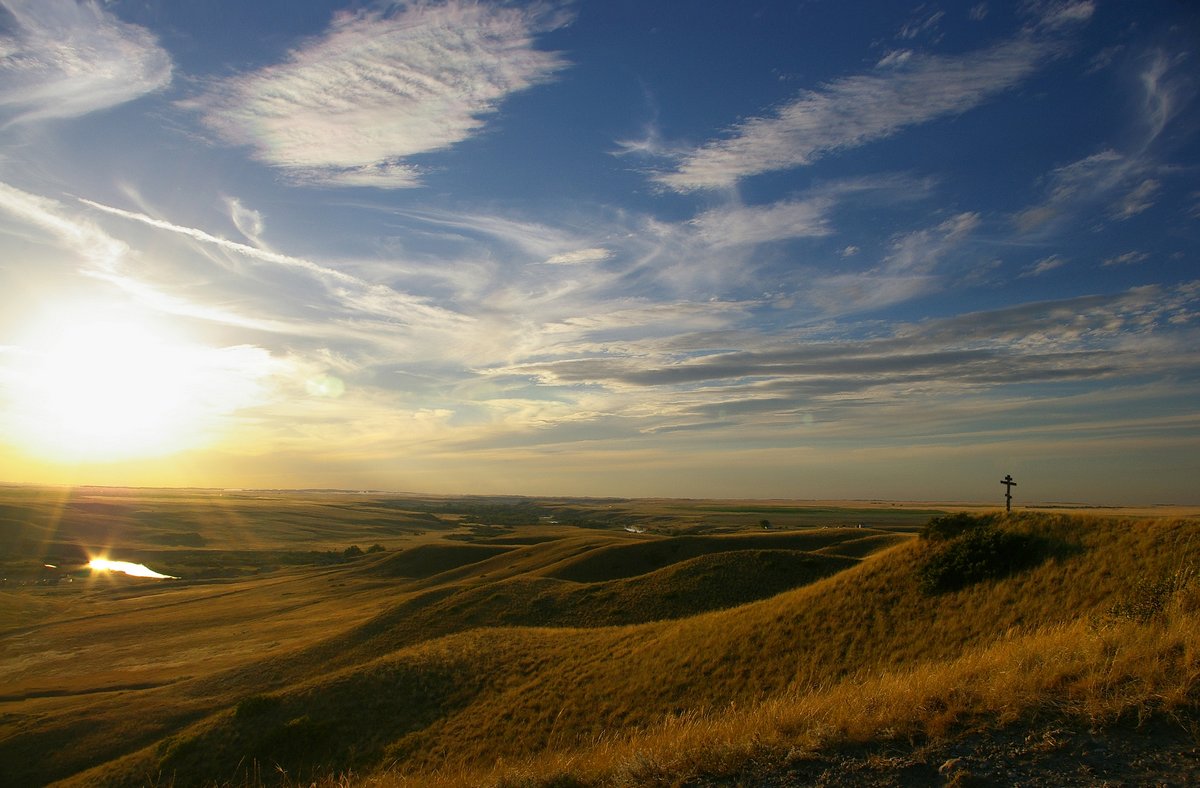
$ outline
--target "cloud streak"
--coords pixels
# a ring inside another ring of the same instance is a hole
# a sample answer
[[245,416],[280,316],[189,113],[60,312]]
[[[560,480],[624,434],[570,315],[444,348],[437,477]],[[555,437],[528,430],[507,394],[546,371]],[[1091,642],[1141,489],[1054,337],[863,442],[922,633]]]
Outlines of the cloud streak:
[[408,159],[419,154],[446,149],[480,132],[506,97],[550,80],[567,63],[557,54],[534,49],[534,35],[565,22],[539,6],[525,9],[451,0],[337,14],[324,35],[293,50],[286,62],[215,84],[205,94],[182,105],[200,111],[203,122],[228,143],[250,146],[259,160],[281,169],[297,182],[336,186],[413,187],[421,185],[420,169]]

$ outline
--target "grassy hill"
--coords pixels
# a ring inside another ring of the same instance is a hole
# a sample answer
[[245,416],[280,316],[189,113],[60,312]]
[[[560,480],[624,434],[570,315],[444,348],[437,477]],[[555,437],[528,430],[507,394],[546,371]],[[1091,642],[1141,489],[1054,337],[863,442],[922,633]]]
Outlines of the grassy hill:
[[1200,691],[1200,589],[1192,574],[1200,562],[1200,521],[1134,520],[1026,513],[955,521],[957,527],[932,540],[860,527],[667,536],[534,525],[496,534],[468,529],[327,566],[291,567],[256,577],[209,583],[103,588],[40,612],[42,622],[0,633],[0,780],[6,784],[203,784],[299,782],[353,773],[386,784],[606,785],[785,779],[838,749],[882,743],[913,749],[958,736],[1048,723],[1099,727],[1169,720],[1195,733]]

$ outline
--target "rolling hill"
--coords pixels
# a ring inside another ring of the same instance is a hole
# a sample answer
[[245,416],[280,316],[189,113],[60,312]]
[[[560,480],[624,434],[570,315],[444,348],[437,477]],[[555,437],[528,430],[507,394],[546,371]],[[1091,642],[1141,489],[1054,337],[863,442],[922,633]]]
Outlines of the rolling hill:
[[[892,528],[823,528],[672,535],[540,524],[483,528],[465,525],[405,536],[396,546],[378,553],[204,581],[81,580],[88,588],[37,592],[6,590],[5,600],[42,600],[27,621],[0,632],[0,782],[7,784],[249,784],[359,778],[398,784],[481,784],[523,781],[533,785],[671,784],[798,775],[837,748],[885,743],[911,751],[963,736],[1041,725],[1105,727],[1173,720],[1194,730],[1200,691],[1200,592],[1193,573],[1200,557],[1199,521],[1023,514],[956,519],[963,532],[928,540]],[[380,534],[380,522],[354,534]]]

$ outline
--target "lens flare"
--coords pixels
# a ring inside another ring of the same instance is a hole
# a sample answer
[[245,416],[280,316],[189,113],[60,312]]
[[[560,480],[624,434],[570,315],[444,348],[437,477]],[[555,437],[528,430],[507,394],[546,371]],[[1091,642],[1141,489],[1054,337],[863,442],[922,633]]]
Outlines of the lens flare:
[[105,558],[93,558],[87,566],[94,571],[102,571],[122,573],[131,576],[158,579],[179,579],[176,577],[158,573],[141,564],[122,561],[112,561]]

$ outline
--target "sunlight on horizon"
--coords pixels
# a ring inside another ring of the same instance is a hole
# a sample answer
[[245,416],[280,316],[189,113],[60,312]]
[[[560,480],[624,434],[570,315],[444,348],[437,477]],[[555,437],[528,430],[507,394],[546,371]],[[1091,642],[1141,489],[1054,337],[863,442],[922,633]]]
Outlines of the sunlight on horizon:
[[30,325],[10,377],[11,408],[5,425],[20,446],[34,456],[59,462],[108,461],[161,456],[208,443],[216,418],[256,400],[256,378],[265,372],[266,354],[250,348],[215,349],[191,343],[163,322],[98,305],[62,303],[44,313],[41,320]]

